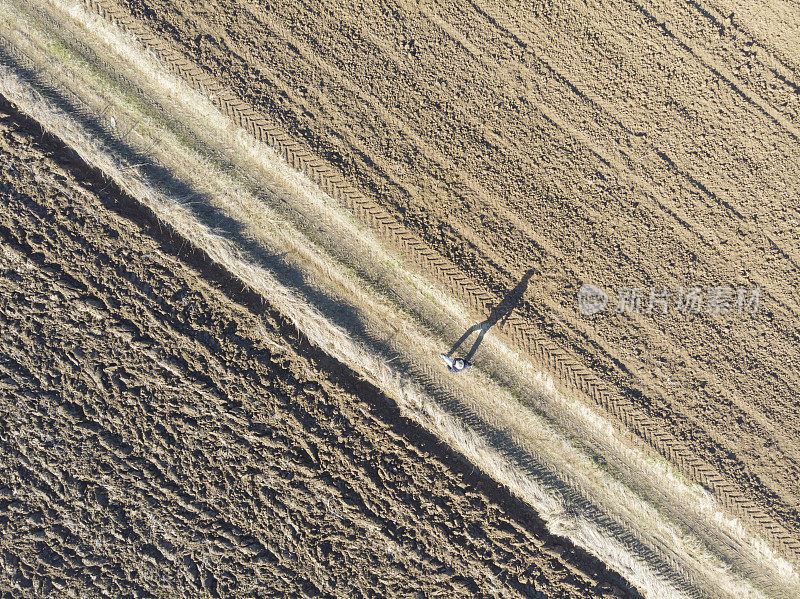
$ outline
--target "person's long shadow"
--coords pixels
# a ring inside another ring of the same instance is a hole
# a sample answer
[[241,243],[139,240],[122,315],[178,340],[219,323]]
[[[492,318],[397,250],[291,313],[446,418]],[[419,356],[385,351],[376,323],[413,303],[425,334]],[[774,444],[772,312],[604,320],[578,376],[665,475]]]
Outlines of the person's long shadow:
[[493,308],[489,316],[483,321],[470,327],[456,342],[452,347],[447,355],[451,357],[467,340],[473,333],[478,332],[477,337],[471,348],[464,358],[466,361],[470,361],[478,349],[489,329],[498,324],[502,326],[513,311],[516,306],[521,300],[527,288],[529,280],[534,273],[534,269],[529,269],[525,274],[521,281],[510,291],[506,295],[497,306]]

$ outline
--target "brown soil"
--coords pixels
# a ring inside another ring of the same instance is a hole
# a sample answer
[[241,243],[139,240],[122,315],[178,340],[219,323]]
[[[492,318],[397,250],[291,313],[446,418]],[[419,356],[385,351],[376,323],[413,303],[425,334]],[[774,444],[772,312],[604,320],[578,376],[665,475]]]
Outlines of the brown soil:
[[454,596],[598,597],[623,593],[624,581],[588,555],[547,535],[536,515],[396,413],[390,400],[311,347],[276,314],[237,288],[197,252],[191,252],[121,192],[7,104],[0,104],[0,322],[3,333],[0,348],[0,562],[0,594],[4,597],[57,596],[91,597]]
[[[800,534],[800,421],[796,410],[800,348],[798,329],[800,130],[799,60],[792,47],[778,47],[768,40],[769,20],[750,30],[748,22],[711,3],[666,0],[544,4],[395,2],[352,6],[335,1],[257,3],[210,0],[202,5],[178,0],[122,0],[120,4],[155,36],[246,103],[274,121],[459,268],[476,285],[499,299],[532,267],[536,272],[518,313],[526,327],[554,341],[605,380],[617,394],[611,413],[639,415],[622,420],[681,468],[766,532],[777,522],[787,530],[776,537],[797,553]],[[622,287],[761,286],[761,305],[756,314],[603,314],[587,319],[576,311],[575,292],[586,281],[614,290]],[[661,435],[674,440],[690,453],[674,452]]]

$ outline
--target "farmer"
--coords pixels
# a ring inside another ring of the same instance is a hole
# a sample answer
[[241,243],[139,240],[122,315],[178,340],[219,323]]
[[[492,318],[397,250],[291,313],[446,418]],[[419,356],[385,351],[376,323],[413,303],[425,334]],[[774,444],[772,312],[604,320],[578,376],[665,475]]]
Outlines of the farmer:
[[453,359],[445,354],[441,354],[441,357],[450,372],[457,373],[461,372],[472,364],[466,360],[462,358],[457,358]]

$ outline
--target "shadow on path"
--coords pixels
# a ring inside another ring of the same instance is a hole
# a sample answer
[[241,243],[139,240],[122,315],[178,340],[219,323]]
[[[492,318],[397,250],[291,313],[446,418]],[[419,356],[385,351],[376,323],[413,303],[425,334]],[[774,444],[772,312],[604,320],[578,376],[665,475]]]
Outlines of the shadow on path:
[[529,269],[525,274],[521,281],[510,291],[506,295],[497,306],[494,307],[487,319],[470,327],[456,342],[448,352],[447,356],[451,357],[467,340],[473,333],[478,332],[477,338],[464,358],[465,360],[470,361],[480,346],[487,331],[498,323],[502,326],[513,311],[516,306],[521,300],[527,288],[529,280],[534,273],[534,269]]

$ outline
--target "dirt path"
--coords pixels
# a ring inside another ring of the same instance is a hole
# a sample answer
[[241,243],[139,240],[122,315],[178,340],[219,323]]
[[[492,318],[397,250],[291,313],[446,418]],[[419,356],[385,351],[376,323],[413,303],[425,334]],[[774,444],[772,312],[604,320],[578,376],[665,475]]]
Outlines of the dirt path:
[[452,594],[476,596],[601,597],[625,583],[589,557],[548,537],[531,512],[449,455],[427,435],[392,412],[390,402],[302,343],[275,314],[244,309],[249,296],[229,289],[238,304],[217,288],[227,286],[194,255],[181,251],[106,181],[4,104],[0,132],[2,218],[0,225],[2,348],[0,394],[5,419],[0,435],[3,470],[0,506],[2,576],[0,582],[13,596],[219,596],[224,597]]
[[[532,267],[536,273],[519,315],[524,326],[552,339],[619,390],[618,403],[607,407],[665,455],[735,508],[734,490],[751,504],[741,513],[768,528],[773,521],[787,527],[787,544],[800,537],[800,440],[800,421],[796,417],[798,346],[798,185],[800,108],[796,52],[762,42],[770,22],[751,32],[746,21],[718,11],[716,4],[667,2],[568,3],[533,11],[529,5],[394,3],[351,10],[337,3],[278,3],[267,12],[254,3],[210,2],[198,11],[188,3],[164,0],[125,0],[122,4],[156,34],[253,107],[270,116],[371,199],[386,207],[424,242],[460,266],[471,282],[499,299]],[[575,293],[582,282],[594,282],[612,291],[621,287],[760,286],[762,307],[755,315],[602,314],[590,320],[576,313]],[[659,439],[662,431],[688,451],[677,456]],[[791,29],[797,19],[783,15]]]

